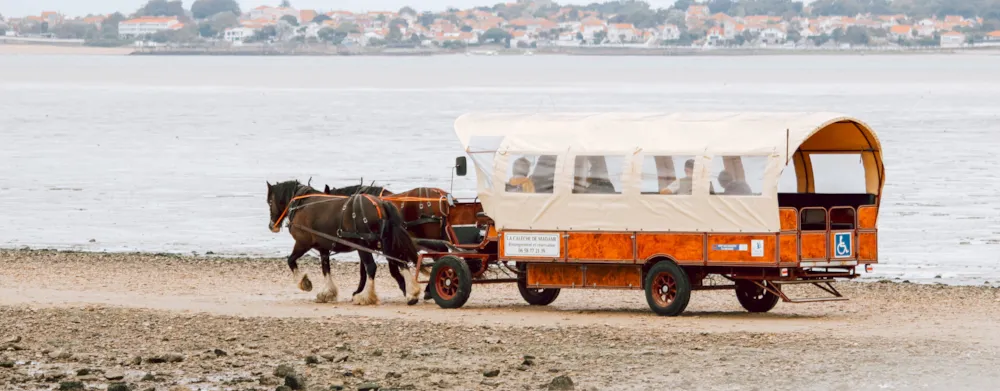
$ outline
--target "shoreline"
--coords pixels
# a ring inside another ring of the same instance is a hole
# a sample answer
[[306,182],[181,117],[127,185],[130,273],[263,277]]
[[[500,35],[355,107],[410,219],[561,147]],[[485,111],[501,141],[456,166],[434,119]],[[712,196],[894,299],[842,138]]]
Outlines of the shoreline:
[[100,47],[54,43],[30,43],[0,42],[0,55],[81,55],[152,56],[271,57],[277,56],[304,57],[390,57],[471,56],[589,56],[612,57],[739,57],[762,56],[815,56],[944,55],[1000,55],[1000,47],[911,49],[901,50],[860,49],[852,50],[824,49],[770,49],[764,48],[742,49],[727,48],[707,49],[681,48],[617,48],[613,47],[583,48],[500,49],[488,48],[464,51],[413,49],[348,49],[323,47],[287,48],[273,47],[240,47],[219,49],[213,48],[181,48],[173,49],[163,48],[149,49],[129,47]]
[[[47,248],[33,248],[29,246],[11,247],[0,246],[0,253],[55,254],[90,256],[123,256],[156,257],[184,260],[223,260],[271,262],[285,262],[287,256],[283,254],[240,253],[210,250],[202,252],[195,251],[183,252],[131,250],[98,250]],[[938,278],[926,279],[878,276],[868,275],[863,269],[859,272],[861,276],[852,280],[844,280],[839,282],[846,283],[877,284],[883,283],[900,284],[910,284],[924,286],[973,287],[1000,288],[1000,278],[993,280],[976,281],[967,279]],[[331,259],[334,264],[346,264],[355,265],[360,262],[353,253],[331,254]],[[385,265],[386,261],[380,257],[376,257],[376,264]],[[316,253],[312,251],[305,254],[304,258],[316,257]],[[879,264],[875,264],[875,269],[879,269]]]
[[846,50],[830,49],[769,49],[765,48],[743,49],[722,48],[717,49],[669,48],[610,48],[562,48],[481,50],[459,51],[437,50],[388,50],[380,49],[353,51],[330,49],[234,48],[220,49],[192,48],[186,49],[138,49],[129,54],[137,56],[252,56],[269,57],[273,56],[316,57],[350,56],[369,57],[451,56],[483,56],[487,57],[528,56],[591,56],[614,57],[738,57],[761,56],[821,56],[842,55],[846,56],[903,55],[1000,55],[1000,48],[995,47],[977,48],[944,48],[893,50],[867,49]]

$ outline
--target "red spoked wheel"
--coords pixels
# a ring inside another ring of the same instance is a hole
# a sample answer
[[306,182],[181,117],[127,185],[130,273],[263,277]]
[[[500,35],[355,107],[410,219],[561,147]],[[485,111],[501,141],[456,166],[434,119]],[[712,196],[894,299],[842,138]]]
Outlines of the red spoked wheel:
[[519,292],[524,300],[531,305],[540,306],[548,305],[556,300],[560,293],[560,289],[554,288],[542,289],[529,287],[527,283],[527,276],[526,276],[528,264],[518,263],[517,267],[521,274],[518,278],[517,284]]
[[653,298],[657,305],[661,307],[667,307],[674,301],[677,295],[677,285],[672,275],[662,273],[657,275],[653,283],[652,290],[654,294]]
[[454,268],[449,266],[445,266],[440,269],[440,273],[437,277],[435,285],[439,297],[446,300],[451,300],[458,294],[458,287],[457,274]]
[[460,308],[466,303],[471,293],[471,273],[468,266],[465,261],[454,256],[446,256],[435,261],[431,272],[433,288],[431,291],[434,301],[442,308]]
[[[770,291],[763,288],[751,281],[745,280],[738,280],[736,283],[736,295],[740,303],[748,312],[755,313],[762,313],[767,312],[774,308],[780,298]],[[764,282],[765,286],[774,287],[769,283]]]
[[688,276],[682,268],[670,261],[663,261],[654,265],[647,273],[645,279],[645,291],[648,305],[657,314],[663,316],[676,316],[682,313],[688,304],[690,299],[691,288]]

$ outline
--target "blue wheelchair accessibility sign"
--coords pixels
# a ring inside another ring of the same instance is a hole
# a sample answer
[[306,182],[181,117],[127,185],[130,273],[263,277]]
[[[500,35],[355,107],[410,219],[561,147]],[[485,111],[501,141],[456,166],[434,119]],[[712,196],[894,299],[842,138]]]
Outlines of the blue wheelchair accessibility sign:
[[834,258],[849,258],[853,255],[852,250],[852,234],[849,232],[844,232],[842,233],[835,233],[834,240],[835,238],[835,247]]

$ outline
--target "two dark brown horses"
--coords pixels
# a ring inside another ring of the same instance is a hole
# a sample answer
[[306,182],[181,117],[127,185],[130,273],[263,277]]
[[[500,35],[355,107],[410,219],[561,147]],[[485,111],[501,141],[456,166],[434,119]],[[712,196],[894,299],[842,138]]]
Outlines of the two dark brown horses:
[[[398,208],[389,202],[367,194],[329,195],[295,181],[289,181],[272,185],[267,183],[270,214],[269,230],[279,232],[283,221],[287,218],[289,222],[289,232],[295,240],[293,250],[287,261],[298,287],[304,291],[311,291],[312,285],[307,275],[298,268],[297,260],[312,248],[320,253],[323,274],[327,284],[326,289],[317,295],[317,302],[336,302],[338,291],[330,273],[330,253],[352,252],[357,249],[329,239],[331,237],[366,248],[380,250],[387,255],[412,264],[416,263],[418,255],[416,248]],[[352,299],[357,305],[378,304],[379,300],[374,290],[374,279],[377,266],[371,253],[357,250],[361,259],[364,287],[355,292]],[[417,304],[420,289],[416,282],[416,274],[411,272],[408,265],[389,261],[390,274],[396,279],[409,304]],[[400,270],[408,275],[404,278]]]
[[401,193],[394,193],[383,187],[356,185],[340,188],[332,188],[327,185],[324,190],[324,194],[333,195],[348,196],[358,194],[372,195],[392,203],[399,209],[406,224],[408,231],[417,239],[432,239],[447,240],[446,221],[452,205],[449,193],[441,189],[424,187],[417,188]]

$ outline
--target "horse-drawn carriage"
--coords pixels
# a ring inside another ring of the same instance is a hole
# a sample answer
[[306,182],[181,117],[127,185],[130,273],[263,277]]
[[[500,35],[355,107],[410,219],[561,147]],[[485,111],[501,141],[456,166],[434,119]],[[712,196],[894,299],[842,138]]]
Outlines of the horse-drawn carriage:
[[[859,120],[833,113],[699,113],[691,114],[472,114],[459,117],[454,128],[476,171],[478,198],[471,202],[452,202],[444,226],[451,249],[420,254],[419,266],[431,265],[428,291],[438,305],[449,309],[463,306],[476,283],[516,282],[524,299],[534,305],[549,305],[566,288],[644,290],[649,306],[659,315],[678,315],[685,310],[692,290],[733,289],[742,306],[752,312],[769,312],[779,299],[789,302],[847,300],[833,287],[834,280],[856,278],[859,266],[869,270],[877,260],[877,214],[885,177],[879,142],[873,130]],[[853,158],[859,168],[855,176],[814,170],[813,163],[831,155]],[[854,193],[817,194],[817,183],[830,182],[824,175],[859,184]],[[825,291],[825,297],[792,299],[782,287],[789,284],[810,284]],[[509,269],[514,278],[487,278],[484,273],[492,267]],[[458,175],[465,175],[465,156],[457,160]],[[722,284],[706,284],[708,276],[722,276]],[[791,188],[779,193],[779,182]]]
[[[398,195],[363,187],[325,194],[295,181],[268,186],[272,230],[276,231],[287,214],[297,244],[288,262],[301,289],[311,290],[309,280],[299,272],[295,260],[311,248],[320,249],[329,289],[316,298],[336,297],[336,288],[329,276],[328,253],[358,250],[362,257],[361,279],[354,301],[375,304],[373,253],[386,255],[390,269],[411,305],[417,302],[418,273],[403,277],[398,268],[430,269],[424,299],[432,299],[443,308],[463,307],[477,283],[516,283],[523,298],[532,305],[550,305],[565,288],[644,290],[649,305],[658,315],[678,315],[686,309],[692,290],[734,290],[741,305],[751,312],[769,312],[779,299],[788,302],[847,300],[833,287],[833,281],[858,277],[857,269],[877,263],[877,216],[885,177],[879,141],[870,127],[856,119],[832,113],[697,113],[689,114],[473,114],[460,117],[454,126],[459,140],[475,167],[478,198],[470,201],[457,200],[441,189],[418,188]],[[810,284],[826,294],[822,297],[793,299],[783,287],[790,284]],[[455,173],[464,177],[468,167],[464,156],[457,159]],[[312,212],[293,218],[294,211],[316,204]],[[855,185],[830,191],[829,183]],[[842,162],[830,167],[831,156]]]

